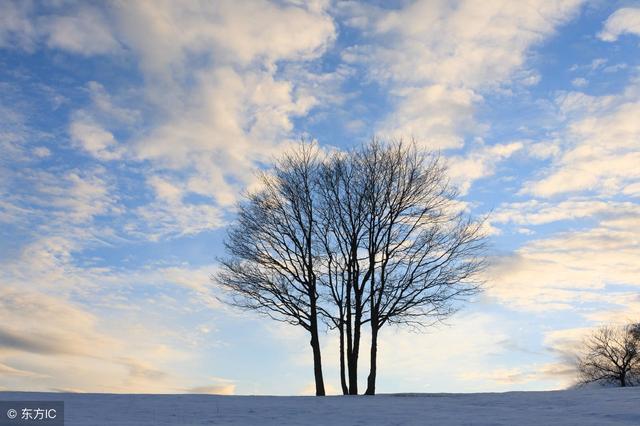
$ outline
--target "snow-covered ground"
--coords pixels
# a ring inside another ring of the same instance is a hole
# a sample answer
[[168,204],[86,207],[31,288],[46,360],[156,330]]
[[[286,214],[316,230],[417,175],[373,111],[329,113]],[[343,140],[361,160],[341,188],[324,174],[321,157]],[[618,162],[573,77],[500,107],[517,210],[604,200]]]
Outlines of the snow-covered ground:
[[248,396],[89,394],[35,393],[0,392],[0,401],[19,400],[64,400],[66,426],[197,425],[436,425],[440,426],[461,425],[533,425],[537,426],[558,425],[602,426],[607,425],[640,425],[640,388],[604,388],[564,391],[467,394],[427,394],[381,395],[373,397],[294,397]]

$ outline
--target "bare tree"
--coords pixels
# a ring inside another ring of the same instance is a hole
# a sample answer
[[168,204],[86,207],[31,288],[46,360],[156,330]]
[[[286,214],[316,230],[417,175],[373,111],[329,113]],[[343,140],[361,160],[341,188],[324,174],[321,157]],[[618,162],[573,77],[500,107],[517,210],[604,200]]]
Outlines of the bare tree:
[[324,394],[318,330],[318,318],[339,332],[340,383],[344,394],[358,394],[358,363],[363,325],[371,323],[371,359],[366,394],[375,394],[379,330],[386,324],[425,326],[445,318],[457,309],[457,302],[480,290],[475,277],[483,264],[481,255],[484,245],[481,224],[456,210],[456,191],[448,184],[445,167],[439,157],[420,150],[413,144],[393,143],[385,144],[374,140],[358,149],[320,157],[315,147],[304,145],[278,162],[271,173],[261,175],[262,189],[250,195],[239,205],[237,222],[231,226],[225,244],[230,257],[221,261],[221,270],[215,278],[229,293],[228,303],[263,313],[275,319],[304,327],[311,335],[317,395]]
[[367,236],[368,270],[372,272],[368,285],[369,319],[371,330],[370,365],[366,394],[375,394],[379,330],[386,324],[400,324],[417,327],[430,325],[456,312],[458,302],[478,292],[481,287],[476,275],[484,266],[483,255],[485,240],[481,228],[483,224],[460,212],[456,204],[457,193],[448,181],[445,167],[439,156],[419,150],[415,144],[393,143],[385,145],[374,141],[360,152],[359,156],[366,172],[367,204]]
[[302,327],[310,333],[313,358],[316,395],[325,395],[318,327],[318,298],[317,277],[319,253],[314,231],[316,224],[316,176],[319,164],[318,151],[315,146],[303,143],[298,149],[284,156],[274,167],[270,173],[263,173],[260,177],[262,188],[248,196],[238,207],[237,220],[229,229],[225,245],[228,257],[220,260],[221,270],[214,278],[228,293],[224,301],[238,307],[263,313],[276,320]]
[[582,383],[600,382],[605,383],[615,383],[622,387],[639,385],[640,373],[640,336],[638,324],[632,324],[624,326],[603,326],[596,330],[584,343],[584,353],[579,358],[578,364],[579,378]]
[[629,326],[629,332],[631,333],[632,337],[636,339],[639,343],[640,341],[640,323],[631,323]]

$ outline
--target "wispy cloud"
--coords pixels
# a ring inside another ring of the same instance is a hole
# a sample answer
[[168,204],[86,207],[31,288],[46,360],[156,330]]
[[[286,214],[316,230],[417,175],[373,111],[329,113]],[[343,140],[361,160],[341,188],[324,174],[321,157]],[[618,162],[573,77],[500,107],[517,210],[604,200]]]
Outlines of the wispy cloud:
[[570,19],[577,11],[582,1],[529,1],[509,5],[494,3],[431,1],[414,1],[398,9],[388,10],[357,3],[346,3],[343,8],[350,24],[363,32],[368,43],[351,48],[342,55],[347,62],[365,65],[369,79],[388,85],[394,107],[379,131],[394,136],[412,136],[432,148],[454,148],[463,146],[465,134],[481,133],[484,126],[473,117],[476,107],[483,99],[483,92],[518,83],[516,72],[524,68],[529,49],[552,34],[558,26]]
[[636,142],[640,135],[640,125],[635,118],[640,112],[640,103],[638,103],[639,84],[635,80],[619,95],[592,96],[577,92],[572,92],[559,96],[556,101],[560,110],[567,117],[563,130],[563,141],[560,154],[555,158],[547,172],[539,179],[526,183],[523,190],[533,195],[547,197],[565,193],[574,193],[582,191],[592,191],[600,194],[611,195],[622,191],[626,186],[636,184],[640,176],[635,166],[640,160]]

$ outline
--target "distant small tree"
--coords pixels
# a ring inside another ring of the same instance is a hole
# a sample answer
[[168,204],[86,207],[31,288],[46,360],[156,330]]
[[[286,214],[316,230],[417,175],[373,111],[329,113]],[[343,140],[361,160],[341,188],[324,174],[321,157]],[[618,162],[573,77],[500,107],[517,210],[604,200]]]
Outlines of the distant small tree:
[[640,341],[640,323],[629,324],[629,330],[632,335],[636,340]]
[[599,328],[590,336],[586,340],[584,344],[584,353],[578,360],[579,379],[581,383],[591,383],[595,382],[616,384],[622,387],[640,385],[640,324],[631,324],[624,326],[604,326]]

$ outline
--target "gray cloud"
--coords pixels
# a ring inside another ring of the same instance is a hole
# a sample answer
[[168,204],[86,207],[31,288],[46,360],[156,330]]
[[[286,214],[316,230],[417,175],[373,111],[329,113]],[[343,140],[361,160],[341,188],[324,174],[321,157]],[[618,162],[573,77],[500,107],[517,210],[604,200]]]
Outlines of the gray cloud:
[[51,340],[51,336],[41,335],[35,334],[23,335],[17,332],[12,331],[0,328],[0,354],[5,349],[15,350],[35,353],[40,354],[65,354],[70,353],[69,348],[65,346],[65,342],[62,342]]

